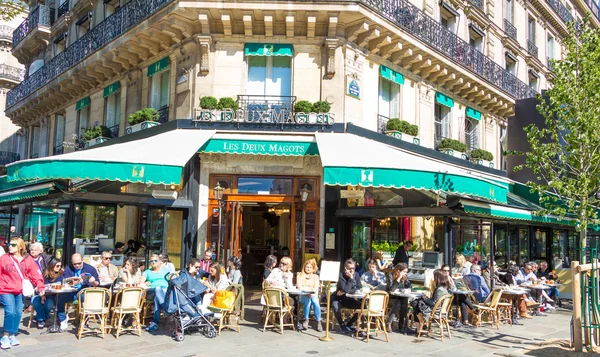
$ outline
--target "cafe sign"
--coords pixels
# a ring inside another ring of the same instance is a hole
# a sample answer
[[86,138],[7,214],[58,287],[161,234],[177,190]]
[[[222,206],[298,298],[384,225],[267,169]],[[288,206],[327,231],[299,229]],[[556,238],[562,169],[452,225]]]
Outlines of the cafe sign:
[[198,109],[192,120],[194,122],[239,122],[252,123],[275,124],[295,124],[306,125],[310,124],[327,125],[333,125],[335,122],[335,113],[314,113],[294,112],[284,109],[245,109],[233,110],[229,109],[221,110],[210,110]]
[[316,142],[297,142],[259,141],[216,139],[211,139],[198,151],[208,153],[239,154],[266,155],[275,156],[311,156],[319,154]]

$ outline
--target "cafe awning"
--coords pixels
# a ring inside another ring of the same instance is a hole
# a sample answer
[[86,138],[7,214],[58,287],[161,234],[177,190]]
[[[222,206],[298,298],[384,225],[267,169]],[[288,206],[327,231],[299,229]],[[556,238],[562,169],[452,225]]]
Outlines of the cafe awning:
[[251,134],[217,133],[200,148],[199,152],[210,153],[233,154],[261,155],[278,156],[314,156],[319,154],[317,144],[314,135],[271,135]]
[[34,185],[15,188],[0,192],[0,204],[2,204],[27,199],[40,197],[48,195],[50,190],[53,186],[52,182]]
[[548,215],[543,216],[534,214],[535,211],[514,207],[504,206],[491,203],[480,202],[468,200],[460,200],[465,213],[473,215],[510,220],[517,220],[540,223],[559,224],[570,225],[573,221],[566,219],[560,219],[554,216]]
[[159,184],[180,184],[182,177],[183,167],[205,142],[213,136],[215,130],[177,129],[142,139],[122,142],[111,145],[107,145],[55,156],[22,161],[7,166],[7,174],[9,182],[45,179],[56,179],[112,181]]
[[324,169],[324,181],[326,185],[406,188],[423,190],[442,191],[484,198],[493,201],[505,203],[507,198],[508,184],[501,181],[488,178],[455,166],[417,154],[404,151],[372,140],[346,133],[316,133],[317,143]]

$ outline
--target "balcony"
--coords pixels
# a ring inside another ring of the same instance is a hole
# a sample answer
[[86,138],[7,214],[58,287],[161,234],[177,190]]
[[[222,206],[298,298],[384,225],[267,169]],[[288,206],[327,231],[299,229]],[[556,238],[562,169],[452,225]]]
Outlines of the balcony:
[[0,151],[0,165],[5,166],[9,164],[20,160],[20,156],[19,154],[14,152]]
[[12,42],[14,28],[4,25],[0,25],[0,40],[8,41]]
[[41,4],[37,6],[13,33],[13,50],[31,33],[39,27],[44,27],[48,28],[48,33],[51,25],[50,16],[50,8],[49,6]]
[[484,11],[484,0],[469,0],[470,3],[474,6],[482,11]]
[[504,30],[506,34],[510,37],[515,40],[517,40],[517,29],[508,19],[504,19]]
[[53,148],[53,155],[60,155],[64,154],[64,146],[62,145],[58,145]]
[[538,48],[531,40],[527,40],[527,49],[529,54],[535,57],[539,56],[538,55]]
[[[10,108],[31,94],[83,60],[120,36],[142,21],[159,11],[167,4],[175,0],[147,0],[145,1],[130,1],[116,12],[97,25],[91,30],[42,67],[19,85],[7,93],[6,108]],[[26,26],[17,33],[25,32],[25,27],[30,26],[27,19],[20,27]],[[48,7],[40,5],[48,15],[46,24],[49,24],[49,14]],[[20,42],[29,30],[23,35],[16,35]]]
[[65,14],[69,9],[69,0],[66,0],[65,2],[58,7],[57,16],[57,18],[59,18]]
[[546,0],[547,2],[565,23],[567,23],[574,20],[573,16],[572,15],[565,5],[558,0]]
[[279,114],[289,113],[293,111],[294,104],[296,100],[296,96],[281,96],[259,95],[238,95],[237,98],[238,108],[252,113],[253,117],[261,116],[258,114],[254,115],[254,113],[263,112],[270,110],[277,112]]
[[117,125],[109,127],[107,128],[110,130],[111,134],[111,138],[118,138],[119,136],[119,129],[120,125],[118,123]]
[[15,83],[20,83],[24,78],[25,70],[20,68],[4,64],[0,64],[0,80],[6,80]]
[[39,158],[39,154],[37,153],[33,153],[35,154],[31,154],[29,158],[31,159],[35,159]]

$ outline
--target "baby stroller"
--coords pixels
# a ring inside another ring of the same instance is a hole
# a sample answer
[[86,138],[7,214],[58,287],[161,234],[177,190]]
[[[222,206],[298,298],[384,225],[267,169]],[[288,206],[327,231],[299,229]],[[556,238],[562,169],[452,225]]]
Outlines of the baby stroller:
[[179,342],[183,341],[186,330],[197,330],[209,338],[213,338],[217,336],[217,332],[215,328],[207,319],[197,306],[201,296],[207,289],[205,286],[186,272],[182,271],[179,276],[172,274],[168,280],[170,285],[168,286],[165,310],[169,316],[174,322],[175,326],[171,330],[171,335],[175,340]]

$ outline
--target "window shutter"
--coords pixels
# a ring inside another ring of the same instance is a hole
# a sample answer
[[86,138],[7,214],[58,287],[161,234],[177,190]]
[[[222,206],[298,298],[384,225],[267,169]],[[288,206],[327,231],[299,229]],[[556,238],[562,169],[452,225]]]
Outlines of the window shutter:
[[399,112],[399,93],[400,87],[398,84],[392,83],[390,85],[390,117],[393,118],[398,118],[400,117]]
[[114,102],[115,94],[108,96],[106,100],[106,104],[105,125],[110,128],[115,124],[113,124],[114,116]]
[[158,109],[169,106],[169,95],[170,75],[170,71],[166,71],[160,75],[160,82],[161,80],[160,89],[160,97],[159,108],[156,109]]

